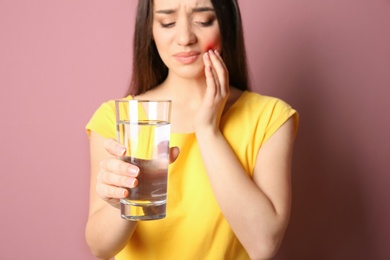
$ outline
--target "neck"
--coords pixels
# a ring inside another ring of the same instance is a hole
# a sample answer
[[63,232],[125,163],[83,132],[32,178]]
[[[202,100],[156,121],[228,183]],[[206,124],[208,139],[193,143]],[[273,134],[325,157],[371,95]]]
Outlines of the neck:
[[167,79],[164,82],[160,87],[171,96],[173,100],[180,103],[185,102],[189,104],[198,103],[201,101],[206,90],[206,81],[204,77],[201,77],[196,79],[190,78],[192,79],[181,78],[174,75],[168,75]]

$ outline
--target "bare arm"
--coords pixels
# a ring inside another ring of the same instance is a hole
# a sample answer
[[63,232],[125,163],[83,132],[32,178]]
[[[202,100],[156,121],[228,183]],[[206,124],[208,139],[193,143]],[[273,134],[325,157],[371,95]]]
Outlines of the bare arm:
[[239,162],[234,153],[219,129],[219,123],[221,112],[229,95],[229,88],[227,70],[219,54],[211,52],[203,57],[206,67],[205,71],[207,82],[207,90],[202,104],[194,121],[194,126],[201,153],[211,185],[219,206],[234,232],[245,248],[252,259],[269,259],[275,254],[283,238],[289,219],[291,203],[291,184],[290,178],[294,123],[291,118],[282,126],[264,144],[259,151],[252,180],[247,174]]
[[[91,168],[90,199],[89,215],[86,227],[86,240],[93,254],[99,258],[104,259],[108,259],[112,257],[124,247],[130,238],[136,226],[136,222],[128,221],[121,218],[119,206],[119,199],[127,196],[127,191],[121,187],[134,187],[134,183],[136,174],[129,173],[128,169],[132,166],[123,162],[116,158],[115,153],[120,156],[121,150],[116,152],[115,141],[111,143],[97,133],[91,132],[90,141]],[[115,170],[118,174],[110,173]],[[132,168],[136,171],[138,169]]]
[[289,220],[291,199],[290,174],[290,169],[293,141],[293,120],[289,119],[263,146],[259,151],[253,176],[253,180],[249,178],[221,133],[199,132],[197,136],[202,156],[215,196],[222,211],[234,232],[245,248],[252,259],[269,259],[276,253],[282,240]]

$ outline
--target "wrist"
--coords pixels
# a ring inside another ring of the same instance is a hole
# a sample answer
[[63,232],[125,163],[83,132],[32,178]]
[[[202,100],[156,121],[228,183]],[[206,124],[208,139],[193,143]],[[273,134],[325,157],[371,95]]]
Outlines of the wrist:
[[220,129],[216,127],[210,126],[205,126],[203,127],[199,127],[195,129],[195,134],[198,140],[205,141],[209,141],[209,140],[217,138],[221,133]]

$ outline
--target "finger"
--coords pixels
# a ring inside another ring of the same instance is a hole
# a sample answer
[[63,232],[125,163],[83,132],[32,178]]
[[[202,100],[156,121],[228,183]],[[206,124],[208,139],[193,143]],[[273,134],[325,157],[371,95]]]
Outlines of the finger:
[[[209,54],[208,57],[209,60],[212,68],[213,68],[214,76],[219,76],[217,72],[219,71],[217,70],[225,71],[225,68],[223,64],[222,58],[217,57],[216,53],[216,49],[215,51],[209,50],[208,53]],[[217,77],[215,77],[216,81],[219,83],[221,82],[221,78]]]
[[122,156],[125,154],[126,150],[126,148],[119,143],[115,140],[115,139],[109,138],[104,141],[104,147],[107,151],[113,155],[118,156]]
[[218,49],[214,50],[214,53],[219,60],[221,64],[224,68],[227,72],[228,71],[227,67],[219,51],[217,50]]
[[210,60],[215,71],[216,77],[218,81],[220,88],[222,94],[225,95],[227,94],[229,89],[228,76],[228,71],[224,62],[222,58],[217,50],[213,51],[209,51],[209,54]]
[[137,179],[135,177],[119,175],[109,172],[102,170],[101,170],[98,175],[97,177],[98,179],[97,183],[111,186],[122,187],[134,188],[138,183]]
[[222,83],[226,80],[228,73],[226,66],[223,61],[222,58],[217,50],[213,51],[210,50],[209,53],[210,62],[211,62],[217,73],[219,81]]
[[180,153],[180,151],[179,147],[171,147],[169,153],[170,151],[169,160],[170,158],[170,163],[171,163],[175,162]]
[[98,183],[96,187],[96,191],[97,193],[103,200],[108,201],[114,199],[119,199],[124,198],[128,196],[128,190],[125,188],[112,186],[100,183]]
[[119,175],[137,177],[139,173],[139,168],[135,165],[126,162],[118,158],[106,158],[100,162],[100,166],[104,171],[109,172],[114,172]]
[[212,65],[211,63],[210,56],[209,52],[205,52],[203,60],[204,60],[205,68],[206,81],[207,87],[206,92],[207,96],[209,96],[214,97],[218,92],[217,78],[213,71]]

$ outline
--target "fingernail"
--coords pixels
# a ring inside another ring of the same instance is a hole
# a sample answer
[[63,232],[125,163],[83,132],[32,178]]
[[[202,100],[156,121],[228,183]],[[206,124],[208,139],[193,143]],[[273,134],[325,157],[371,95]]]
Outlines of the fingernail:
[[135,177],[138,176],[139,169],[137,168],[132,167],[128,167],[128,172],[130,175]]
[[219,55],[219,53],[217,49],[213,51],[215,52],[214,53],[217,55]]
[[123,156],[125,154],[126,150],[124,147],[120,146],[118,146],[116,150],[117,150],[117,153],[121,156]]
[[138,184],[138,180],[136,179],[129,179],[127,180],[128,186],[129,187],[131,188],[134,187]]

